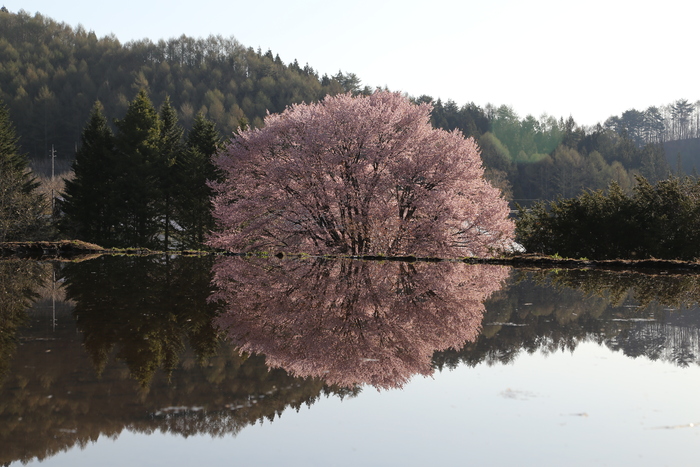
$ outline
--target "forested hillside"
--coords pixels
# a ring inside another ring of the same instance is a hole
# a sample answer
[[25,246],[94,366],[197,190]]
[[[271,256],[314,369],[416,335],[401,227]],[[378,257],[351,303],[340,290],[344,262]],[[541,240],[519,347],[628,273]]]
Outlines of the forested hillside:
[[[544,115],[537,119],[530,115],[522,119],[511,107],[486,105],[483,109],[471,104],[460,107],[455,103],[436,101],[432,119],[436,126],[449,129],[458,128],[477,139],[481,149],[487,177],[504,191],[509,198],[522,205],[528,205],[537,200],[551,200],[560,197],[573,197],[587,190],[605,189],[614,181],[626,192],[632,189],[637,174],[656,182],[668,176],[669,170],[662,144],[654,143],[634,142],[625,132],[599,125],[589,128],[578,125],[571,116],[566,120]],[[422,96],[418,101],[429,101],[430,97]]]
[[[0,99],[5,102],[20,139],[21,150],[28,155],[36,172],[50,173],[50,150],[55,146],[57,167],[68,170],[95,101],[99,100],[109,124],[114,129],[113,120],[123,118],[130,102],[144,89],[157,109],[168,97],[184,130],[190,130],[198,112],[214,123],[224,138],[242,123],[260,127],[267,112],[278,113],[293,103],[317,101],[327,95],[349,92],[371,93],[372,89],[361,86],[359,77],[347,72],[320,76],[311,66],[287,63],[270,51],[253,50],[230,38],[215,36],[197,39],[184,36],[156,41],[144,40],[122,44],[114,35],[100,38],[81,26],[74,28],[41,15],[0,11]],[[528,206],[533,200],[575,196],[588,189],[606,188],[612,180],[629,193],[638,174],[654,182],[676,171],[676,154],[665,154],[663,143],[697,137],[700,133],[700,105],[681,99],[671,104],[640,111],[632,109],[591,128],[578,125],[574,118],[519,116],[513,108],[438,101],[427,95],[413,100],[433,103],[432,124],[447,131],[456,128],[479,141],[488,179],[503,190],[508,198]],[[684,154],[682,168],[692,170]]]
[[33,159],[47,158],[53,144],[60,159],[72,159],[84,125],[96,100],[101,100],[106,115],[121,119],[129,103],[141,89],[146,90],[155,106],[159,107],[168,95],[185,128],[190,128],[198,111],[214,122],[223,134],[229,134],[244,118],[254,126],[260,125],[267,112],[279,112],[292,103],[315,101],[326,95],[358,90],[358,81],[355,75],[339,73],[332,77],[320,76],[309,66],[300,67],[295,61],[286,66],[278,56],[244,47],[234,39],[217,36],[199,39],[183,36],[154,43],[149,40],[121,44],[115,36],[98,37],[80,26],[74,28],[38,14],[32,16],[22,11],[16,14],[2,10],[0,14],[0,97],[6,104],[20,136],[21,148]]

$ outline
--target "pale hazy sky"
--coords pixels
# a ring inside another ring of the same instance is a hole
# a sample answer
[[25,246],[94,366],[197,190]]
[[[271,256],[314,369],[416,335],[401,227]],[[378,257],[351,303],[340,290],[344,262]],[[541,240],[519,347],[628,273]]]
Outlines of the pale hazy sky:
[[577,123],[591,125],[631,108],[643,110],[652,105],[665,105],[683,97],[695,103],[700,97],[696,26],[700,5],[695,1],[600,0],[574,1],[550,0],[513,1],[509,0],[361,0],[337,2],[330,0],[207,0],[133,1],[105,2],[93,0],[0,0],[12,13],[22,9],[32,14],[36,12],[72,26],[81,24],[101,37],[113,32],[122,43],[146,37],[154,41],[180,36],[205,37],[211,34],[234,37],[245,46],[272,50],[287,64],[296,58],[302,66],[307,63],[321,74],[341,71],[356,73],[364,85],[383,86],[415,96],[425,94],[463,104],[472,101],[482,106],[488,103],[510,105],[521,117],[546,113],[559,117],[573,116]]

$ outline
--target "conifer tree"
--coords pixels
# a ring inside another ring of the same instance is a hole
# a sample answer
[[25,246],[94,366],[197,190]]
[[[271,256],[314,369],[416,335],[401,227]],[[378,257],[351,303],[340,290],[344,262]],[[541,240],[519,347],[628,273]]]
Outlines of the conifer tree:
[[16,240],[30,240],[38,238],[45,233],[48,226],[45,214],[47,207],[46,201],[43,196],[36,191],[38,184],[30,174],[26,158],[19,152],[18,145],[19,139],[11,122],[5,105],[0,100],[0,242]]
[[182,139],[184,131],[178,122],[177,112],[172,106],[168,97],[160,108],[160,120],[161,124],[160,131],[160,142],[159,159],[157,165],[157,176],[160,194],[160,204],[159,209],[162,213],[163,229],[163,243],[165,251],[170,247],[171,226],[174,210],[174,199],[179,189],[177,185],[177,171],[180,167],[176,163],[183,148]]
[[152,247],[156,246],[160,225],[158,221],[160,192],[157,174],[161,150],[161,123],[157,112],[145,91],[141,90],[128,107],[126,114],[122,120],[117,121],[115,191],[120,198],[115,208],[120,224],[115,226],[116,240],[121,244],[127,246]]
[[90,118],[81,135],[81,144],[73,164],[74,179],[66,182],[64,210],[65,217],[60,228],[68,235],[105,246],[114,245],[114,227],[118,222],[114,216],[115,207],[119,199],[114,190],[115,162],[114,136],[103,113],[102,105],[98,100],[93,107]]
[[211,159],[216,152],[220,143],[220,137],[214,122],[205,118],[203,114],[198,113],[186,140],[186,150],[182,152],[178,161],[178,171],[177,222],[182,227],[181,236],[181,244],[186,247],[200,247],[203,243],[208,232],[214,228],[211,200],[213,192],[206,182],[219,179],[219,174]]

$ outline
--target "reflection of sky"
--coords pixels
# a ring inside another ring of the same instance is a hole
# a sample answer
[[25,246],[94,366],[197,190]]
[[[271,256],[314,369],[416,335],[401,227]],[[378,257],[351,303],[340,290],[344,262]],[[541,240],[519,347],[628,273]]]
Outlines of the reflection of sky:
[[116,442],[103,437],[95,444],[50,458],[41,465],[53,466],[194,465],[278,465],[323,466],[394,465],[398,466],[459,464],[464,465],[650,465],[695,465],[699,451],[700,427],[687,427],[691,423],[700,424],[700,402],[696,394],[700,383],[700,366],[685,368],[644,358],[632,359],[592,343],[581,343],[573,353],[559,352],[546,356],[521,354],[513,365],[481,365],[436,373],[433,378],[415,378],[402,389],[378,392],[368,387],[355,399],[323,398],[309,408],[285,411],[280,419],[246,428],[235,437],[213,438],[195,435],[186,439],[163,434],[143,435],[124,432]]

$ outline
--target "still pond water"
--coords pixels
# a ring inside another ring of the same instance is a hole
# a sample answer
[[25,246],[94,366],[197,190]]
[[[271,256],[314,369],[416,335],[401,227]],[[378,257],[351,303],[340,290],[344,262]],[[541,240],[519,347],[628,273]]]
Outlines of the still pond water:
[[176,257],[101,257],[75,263],[0,260],[0,465],[92,466],[157,465],[417,466],[422,465],[605,465],[662,466],[697,465],[700,448],[700,277],[687,275],[520,269],[452,263],[420,263]]

